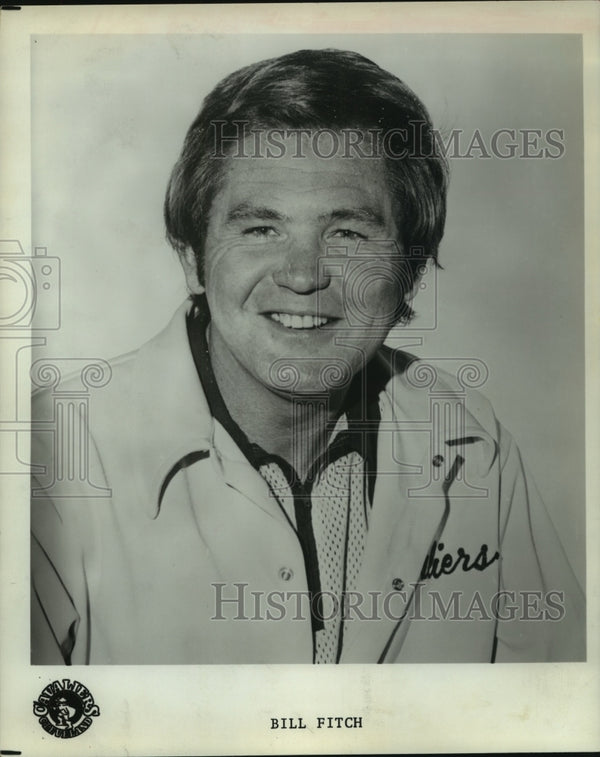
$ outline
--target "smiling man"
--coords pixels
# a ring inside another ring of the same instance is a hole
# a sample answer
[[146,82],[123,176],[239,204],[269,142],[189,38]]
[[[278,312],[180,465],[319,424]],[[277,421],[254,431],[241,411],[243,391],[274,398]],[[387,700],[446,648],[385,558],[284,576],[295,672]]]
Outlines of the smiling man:
[[[136,352],[113,361],[111,382],[95,393],[89,416],[82,419],[89,476],[74,493],[72,475],[64,489],[54,434],[34,435],[33,458],[46,472],[32,484],[32,660],[38,663],[294,663],[583,660],[583,599],[548,516],[524,470],[518,449],[482,396],[408,354],[383,346],[391,328],[413,317],[409,303],[428,260],[435,264],[445,221],[447,166],[436,147],[430,119],[422,103],[401,80],[354,52],[308,50],[251,65],[227,77],[208,96],[188,133],[164,201],[168,238],[180,255],[191,296],[164,331]],[[35,418],[51,419],[52,393],[40,392],[33,401]],[[90,496],[90,480],[105,496]]]
[[[334,277],[335,266],[342,270],[349,262],[326,252],[334,247],[355,248],[361,239],[363,256],[380,252],[381,240],[397,240],[398,234],[383,163],[337,155],[325,161],[313,152],[308,139],[301,159],[294,158],[294,137],[283,143],[286,151],[282,158],[252,156],[233,160],[224,172],[223,187],[213,202],[209,216],[202,271],[207,303],[211,316],[209,354],[216,381],[230,414],[252,440],[291,463],[303,480],[316,456],[326,448],[329,434],[326,423],[340,414],[350,379],[370,361],[397,318],[398,305],[402,300],[397,253],[377,257],[379,269],[367,287],[360,306],[364,321],[357,327],[349,322],[345,272]],[[314,401],[296,402],[297,415],[290,416],[290,393],[299,399],[328,391],[328,410],[316,422]],[[190,288],[199,292],[195,279],[196,253],[187,251]],[[308,446],[295,449],[301,458],[293,459],[295,431],[304,430]],[[331,384],[324,384],[321,375],[326,366],[334,369]],[[289,376],[278,376],[282,369],[294,373],[294,387],[288,386]]]

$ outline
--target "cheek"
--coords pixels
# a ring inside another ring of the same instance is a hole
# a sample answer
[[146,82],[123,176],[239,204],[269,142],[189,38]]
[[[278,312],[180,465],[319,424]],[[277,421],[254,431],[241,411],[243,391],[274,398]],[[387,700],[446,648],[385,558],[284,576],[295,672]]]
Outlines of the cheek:
[[205,248],[204,261],[203,266],[205,279],[205,283],[215,286],[219,284],[221,278],[227,275],[227,270],[231,261],[230,246],[225,242],[216,242],[213,240],[207,240],[207,244]]
[[204,260],[204,280],[208,299],[217,297],[221,300],[229,301],[242,299],[250,293],[263,274],[259,259],[243,246],[224,242],[217,245],[212,245]]
[[374,264],[365,268],[348,279],[345,283],[344,299],[346,304],[347,314],[350,320],[367,324],[385,325],[394,322],[397,317],[404,298],[405,282],[397,269]]

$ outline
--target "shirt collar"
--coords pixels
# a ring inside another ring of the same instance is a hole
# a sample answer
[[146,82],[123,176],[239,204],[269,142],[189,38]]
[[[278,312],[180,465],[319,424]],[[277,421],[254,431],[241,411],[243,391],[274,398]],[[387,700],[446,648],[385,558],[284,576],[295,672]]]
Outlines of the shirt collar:
[[210,322],[210,313],[205,295],[193,297],[193,305],[186,318],[186,324],[189,344],[200,382],[212,417],[220,423],[239,448],[242,453],[255,468],[259,467],[259,458],[265,454],[257,445],[252,443],[231,416],[222,396],[212,368],[207,337],[207,329]]
[[128,430],[132,435],[131,445],[138,459],[135,468],[139,473],[138,489],[144,492],[149,511],[153,518],[157,514],[158,498],[165,480],[178,462],[195,452],[210,452],[213,446],[214,424],[191,354],[186,329],[186,315],[191,303],[187,300],[178,309],[165,329],[141,347],[133,356],[133,376],[131,401],[134,407],[133,422]]

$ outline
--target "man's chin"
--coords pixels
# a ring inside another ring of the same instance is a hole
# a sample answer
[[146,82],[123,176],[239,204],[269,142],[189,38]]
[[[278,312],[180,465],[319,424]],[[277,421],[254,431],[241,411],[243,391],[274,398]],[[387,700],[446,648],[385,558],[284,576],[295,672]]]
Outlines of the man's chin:
[[354,371],[350,363],[342,357],[332,356],[325,357],[284,357],[273,359],[268,370],[267,383],[275,393],[299,395],[307,397],[314,396],[321,396],[333,393],[344,392],[350,385]]

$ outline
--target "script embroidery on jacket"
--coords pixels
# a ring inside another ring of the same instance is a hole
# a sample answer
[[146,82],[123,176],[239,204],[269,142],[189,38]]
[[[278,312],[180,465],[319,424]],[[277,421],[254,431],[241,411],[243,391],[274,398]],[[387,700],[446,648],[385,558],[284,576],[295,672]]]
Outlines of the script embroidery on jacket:
[[483,544],[475,558],[470,562],[471,556],[465,552],[464,547],[459,547],[454,556],[451,552],[447,552],[442,556],[436,556],[436,552],[442,552],[445,547],[443,542],[434,542],[424,562],[420,577],[421,579],[438,578],[443,575],[451,574],[462,564],[463,571],[477,570],[482,571],[487,568],[500,558],[500,553],[496,551],[490,559],[488,556],[488,544]]

